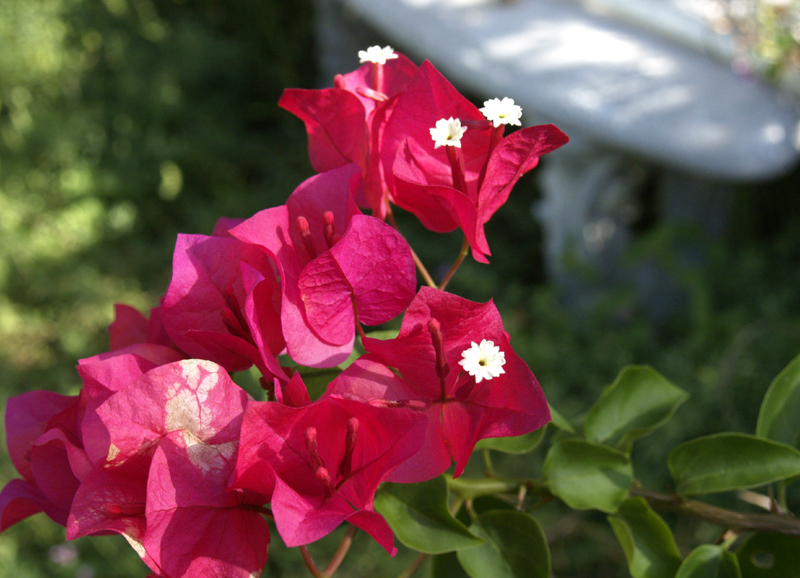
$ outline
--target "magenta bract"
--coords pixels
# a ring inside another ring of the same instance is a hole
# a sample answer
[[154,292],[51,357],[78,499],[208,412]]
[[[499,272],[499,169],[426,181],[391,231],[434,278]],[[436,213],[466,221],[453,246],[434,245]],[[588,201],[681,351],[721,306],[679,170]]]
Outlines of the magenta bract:
[[331,367],[344,361],[352,349],[356,321],[372,324],[382,323],[400,314],[413,297],[416,280],[413,261],[409,247],[401,236],[381,221],[360,214],[353,200],[351,185],[357,174],[355,165],[348,165],[307,179],[288,199],[286,205],[260,212],[231,231],[238,239],[263,248],[278,264],[282,287],[281,321],[288,354],[299,364],[315,367]]
[[356,401],[326,397],[315,403],[301,407],[292,407],[272,402],[250,403],[245,413],[234,486],[251,490],[271,498],[271,507],[280,535],[288,546],[307,544],[328,534],[343,521],[350,521],[367,531],[388,551],[393,554],[392,535],[382,518],[373,512],[372,500],[378,485],[399,465],[417,452],[424,439],[425,417],[417,412],[373,407]]
[[[442,291],[423,287],[408,309],[397,338],[391,340],[363,339],[364,346],[374,359],[398,370],[414,399],[435,408],[435,422],[440,415],[443,440],[456,464],[455,476],[460,475],[477,441],[487,437],[512,436],[521,435],[539,428],[550,420],[549,409],[540,386],[530,369],[512,350],[498,311],[492,302],[476,303]],[[463,352],[483,340],[490,341],[502,351],[506,361],[503,375],[476,383],[476,378],[465,372],[459,364]],[[431,329],[431,319],[439,324],[440,345]],[[341,395],[346,391],[340,387],[336,389]]]
[[[173,276],[162,306],[162,316],[167,332],[178,347],[190,355],[219,363],[229,371],[241,371],[255,363],[264,375],[285,377],[274,358],[284,347],[280,326],[278,284],[269,258],[258,248],[227,236],[179,235],[173,259]],[[245,286],[245,277],[242,272],[243,266],[260,274],[257,280],[250,276],[249,286]],[[258,296],[256,303],[247,305],[255,292]],[[254,329],[258,332],[260,349],[254,337]]]

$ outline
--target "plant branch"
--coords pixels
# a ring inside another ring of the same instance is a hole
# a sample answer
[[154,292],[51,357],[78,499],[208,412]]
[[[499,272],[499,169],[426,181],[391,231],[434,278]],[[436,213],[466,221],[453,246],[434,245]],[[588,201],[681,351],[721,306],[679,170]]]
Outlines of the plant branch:
[[[652,508],[662,511],[667,511],[709,522],[737,532],[751,531],[775,533],[800,537],[800,519],[784,513],[752,514],[737,512],[695,500],[682,498],[676,494],[666,494],[639,487],[632,487],[629,495],[643,497]],[[464,499],[472,499],[479,496],[497,494],[517,494],[520,484],[525,484],[528,494],[539,495],[544,499],[553,497],[544,481],[540,480],[506,480],[498,478],[468,479],[463,478],[453,479],[446,476],[448,487]]]
[[749,531],[776,533],[787,535],[800,536],[800,520],[785,514],[746,514],[729,510],[701,502],[696,500],[684,499],[677,495],[664,494],[643,488],[631,488],[631,495],[643,497],[653,508],[680,514],[713,523],[738,532]]
[[[426,284],[430,287],[436,288],[437,286],[419,257],[413,249],[409,246],[412,256],[412,257],[418,270],[423,278]],[[392,211],[390,206],[387,202],[387,217],[390,224],[396,231],[400,232]]]
[[463,262],[469,252],[469,242],[465,236],[462,242],[462,247],[456,260],[438,287],[440,290],[444,290],[456,272]]

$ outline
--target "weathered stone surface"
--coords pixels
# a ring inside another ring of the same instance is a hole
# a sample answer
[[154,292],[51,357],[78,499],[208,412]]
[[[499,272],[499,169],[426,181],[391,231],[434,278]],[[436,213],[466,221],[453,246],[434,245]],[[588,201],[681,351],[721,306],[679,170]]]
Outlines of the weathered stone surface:
[[799,158],[795,144],[798,119],[797,109],[782,104],[776,91],[756,80],[735,75],[726,64],[622,20],[587,11],[578,1],[526,0],[504,3],[487,0],[346,0],[345,7],[375,27],[400,48],[418,58],[427,57],[457,86],[485,96],[510,96],[523,106],[525,123],[553,122],[570,134],[694,174],[724,181],[766,180],[789,170]]

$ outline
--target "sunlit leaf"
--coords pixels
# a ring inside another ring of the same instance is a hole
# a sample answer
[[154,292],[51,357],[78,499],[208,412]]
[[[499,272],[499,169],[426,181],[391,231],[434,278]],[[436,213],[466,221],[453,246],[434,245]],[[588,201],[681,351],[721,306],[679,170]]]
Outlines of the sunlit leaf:
[[681,494],[703,494],[755,487],[791,477],[800,475],[800,451],[788,445],[740,433],[722,433],[695,439],[674,448],[668,457],[668,465],[676,484],[676,491]]
[[545,461],[543,472],[551,492],[562,500],[573,509],[598,509],[608,513],[613,513],[627,496],[633,477],[633,468],[629,457],[622,452],[608,447],[577,439],[563,440],[551,448]]
[[546,425],[537,430],[520,436],[492,438],[485,438],[477,443],[475,449],[489,449],[511,454],[523,454],[534,450],[540,444],[544,437],[546,430]]
[[633,497],[623,502],[616,514],[607,517],[624,551],[632,578],[674,578],[681,563],[681,557],[669,528],[664,522],[648,505],[645,500],[639,497]]
[[800,549],[800,538],[792,536],[770,533],[756,533],[747,539],[737,552],[737,557],[741,571],[742,578],[786,578],[798,575],[798,553]]
[[736,556],[721,546],[705,544],[698,547],[690,553],[681,565],[675,578],[741,578],[741,574]]
[[479,516],[470,528],[472,532],[486,540],[483,545],[457,551],[457,558],[471,578],[550,578],[550,557],[548,545],[542,529],[534,518],[524,513],[514,510],[504,511],[492,511]]
[[588,440],[626,448],[635,440],[648,434],[668,421],[677,409],[688,397],[687,393],[674,385],[650,367],[642,366],[629,366],[622,371],[611,385],[607,387],[587,415],[585,423],[585,435]]
[[482,539],[475,536],[462,524],[451,516],[447,508],[448,491],[446,481],[441,476],[427,482],[412,484],[383,483],[375,497],[375,509],[384,516],[400,542],[412,549],[431,554],[438,554],[475,546],[482,543]]
[[766,393],[760,409],[756,430],[756,435],[791,445],[800,448],[800,356],[798,356],[776,376]]

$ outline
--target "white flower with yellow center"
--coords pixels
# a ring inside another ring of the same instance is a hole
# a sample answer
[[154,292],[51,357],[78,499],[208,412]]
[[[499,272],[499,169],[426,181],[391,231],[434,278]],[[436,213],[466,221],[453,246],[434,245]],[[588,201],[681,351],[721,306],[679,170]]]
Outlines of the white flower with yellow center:
[[460,140],[466,131],[468,127],[462,127],[460,120],[451,117],[448,119],[441,119],[437,121],[434,128],[429,129],[431,136],[434,141],[434,148],[438,148],[441,146],[454,146],[461,149]]
[[505,373],[503,366],[506,362],[504,352],[501,352],[499,347],[495,346],[493,342],[483,339],[479,346],[476,342],[471,342],[471,347],[462,352],[462,359],[458,362],[470,375],[475,377],[476,383],[480,383],[484,379],[489,380]]
[[399,57],[390,46],[381,47],[377,45],[368,48],[366,51],[362,50],[358,52],[359,60],[360,63],[370,62],[383,65],[387,60],[396,59]]
[[521,126],[520,117],[521,119],[522,110],[520,106],[515,104],[513,99],[506,97],[501,100],[496,98],[485,101],[483,108],[479,109],[486,119],[492,122],[494,127],[498,127],[502,124],[509,124],[517,126]]

